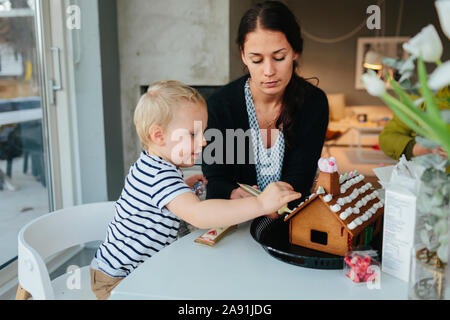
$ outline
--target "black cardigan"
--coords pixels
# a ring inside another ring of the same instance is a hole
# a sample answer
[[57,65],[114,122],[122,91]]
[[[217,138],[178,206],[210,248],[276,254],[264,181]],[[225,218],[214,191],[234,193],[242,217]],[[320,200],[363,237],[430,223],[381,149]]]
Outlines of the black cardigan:
[[[236,183],[243,183],[251,185],[257,185],[256,169],[254,164],[249,163],[250,151],[253,158],[253,150],[250,143],[251,138],[246,139],[245,148],[245,164],[238,164],[237,160],[244,155],[237,155],[237,139],[234,140],[234,164],[227,164],[225,150],[227,142],[233,143],[231,139],[226,140],[226,129],[241,129],[245,131],[249,130],[249,121],[245,102],[244,87],[248,74],[230,83],[222,88],[207,100],[208,112],[208,122],[207,129],[219,129],[224,138],[223,164],[217,163],[208,164],[206,154],[213,154],[217,143],[213,144],[215,140],[205,135],[206,139],[211,139],[203,150],[202,170],[208,182],[207,189],[207,199],[216,198],[229,199],[232,190],[239,187]],[[301,192],[303,196],[307,196],[310,192],[317,168],[317,163],[322,151],[329,118],[329,109],[326,95],[322,90],[306,82],[305,98],[301,111],[297,113],[295,121],[296,132],[295,139],[295,145],[291,148],[285,148],[285,152],[281,180],[291,184],[296,191]]]

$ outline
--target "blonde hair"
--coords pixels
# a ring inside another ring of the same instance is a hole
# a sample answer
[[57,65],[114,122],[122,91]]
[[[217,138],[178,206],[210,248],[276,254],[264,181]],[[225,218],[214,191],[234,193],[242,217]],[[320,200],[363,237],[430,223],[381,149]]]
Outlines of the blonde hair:
[[150,85],[146,93],[142,95],[136,107],[134,114],[134,122],[141,144],[144,149],[148,148],[151,142],[148,134],[151,127],[155,125],[160,125],[165,129],[173,118],[173,116],[182,105],[180,102],[189,102],[206,107],[205,101],[198,91],[176,80],[157,81]]

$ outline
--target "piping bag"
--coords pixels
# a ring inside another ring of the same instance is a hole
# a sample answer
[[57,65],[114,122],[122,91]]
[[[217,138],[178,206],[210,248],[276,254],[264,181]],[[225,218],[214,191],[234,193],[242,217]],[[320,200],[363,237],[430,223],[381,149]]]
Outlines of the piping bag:
[[[242,184],[238,183],[239,186],[244,190],[250,194],[256,196],[258,196],[261,192],[260,190],[255,188],[251,186],[246,184]],[[291,211],[286,204],[276,212],[280,215],[281,215],[285,213],[292,213],[292,209]]]

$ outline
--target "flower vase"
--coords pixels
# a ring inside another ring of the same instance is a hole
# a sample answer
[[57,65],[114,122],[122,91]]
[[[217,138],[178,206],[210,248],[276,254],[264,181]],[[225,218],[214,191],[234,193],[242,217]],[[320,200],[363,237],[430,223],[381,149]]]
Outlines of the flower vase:
[[420,246],[415,246],[412,253],[410,277],[408,294],[408,298],[412,300],[437,300],[448,299],[448,289],[447,278],[445,272],[446,265],[440,263],[436,253],[430,252],[426,247]]
[[449,201],[450,180],[448,175],[443,171],[432,168],[428,168],[422,175],[422,182],[417,202],[414,243],[411,260],[409,288],[408,294],[409,299],[432,300],[448,299],[448,276],[446,276],[449,252],[448,242],[449,236],[449,216],[450,212]]

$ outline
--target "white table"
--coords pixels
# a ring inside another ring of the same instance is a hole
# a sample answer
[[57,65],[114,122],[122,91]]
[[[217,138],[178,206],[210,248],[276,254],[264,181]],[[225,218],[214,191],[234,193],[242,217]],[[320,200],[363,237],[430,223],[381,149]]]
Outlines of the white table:
[[210,247],[195,243],[194,239],[203,234],[206,230],[197,230],[171,244],[146,261],[119,284],[112,292],[110,299],[193,299],[198,300],[205,299],[236,300],[253,299],[257,300],[326,299],[407,299],[407,283],[383,273],[379,289],[370,289],[365,285],[356,285],[343,275],[343,270],[321,270],[304,268],[288,264],[276,259],[267,253],[251,236],[249,230],[250,222],[239,225],[238,229],[224,238],[214,247]]
[[364,137],[371,136],[378,137],[385,127],[378,124],[378,122],[371,121],[363,122],[359,122],[355,119],[349,118],[351,119],[344,119],[339,121],[331,122],[329,126],[330,130],[339,130],[337,131],[349,130],[351,133],[350,147],[354,149],[356,144],[356,153],[358,160],[362,163],[396,163],[397,161],[391,159],[386,156],[383,151],[379,150],[363,150],[362,138]]
[[42,119],[42,109],[40,108],[35,108],[33,109],[20,110],[16,111],[0,112],[0,126],[5,125],[19,123],[29,121]]
[[[379,157],[376,156],[385,155],[381,150],[377,150],[363,151],[362,144],[362,138],[365,136],[374,136],[378,137],[384,128],[382,127],[373,127],[355,126],[351,129],[356,130],[358,138],[357,151],[357,155],[361,163],[379,163],[380,161]],[[387,159],[383,161],[386,163],[394,163],[394,160],[390,159]],[[367,157],[367,155],[371,155],[374,157]]]

